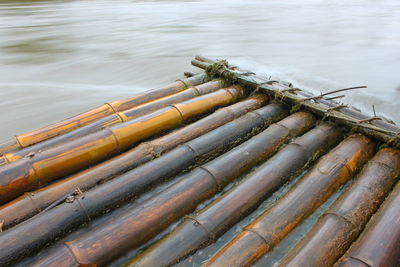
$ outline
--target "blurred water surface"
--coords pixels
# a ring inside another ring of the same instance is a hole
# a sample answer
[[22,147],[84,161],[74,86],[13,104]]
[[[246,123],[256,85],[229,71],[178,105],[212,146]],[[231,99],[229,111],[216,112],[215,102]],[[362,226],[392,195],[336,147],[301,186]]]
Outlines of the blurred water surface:
[[368,89],[351,92],[344,101],[358,107],[371,114],[373,103],[377,112],[400,122],[400,74],[400,2],[396,0],[369,1],[323,0],[251,1],[227,0],[184,1],[180,0],[150,1],[119,0],[63,1],[0,1],[0,139],[6,139],[12,135],[25,132],[78,113],[107,101],[117,99],[170,82],[180,77],[183,71],[192,69],[189,62],[194,55],[199,54],[220,58],[226,58],[265,75],[274,75],[293,82],[297,85],[317,92],[358,85],[368,85]]

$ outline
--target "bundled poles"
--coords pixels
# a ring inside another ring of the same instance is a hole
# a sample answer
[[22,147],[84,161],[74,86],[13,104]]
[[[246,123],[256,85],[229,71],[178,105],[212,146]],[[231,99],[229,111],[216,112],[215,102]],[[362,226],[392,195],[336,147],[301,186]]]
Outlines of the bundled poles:
[[258,217],[255,221],[250,224],[237,236],[233,240],[220,250],[207,262],[206,266],[249,266],[269,251],[299,224],[323,203],[342,185],[355,174],[355,173],[374,153],[375,145],[371,140],[361,135],[354,135],[347,138],[334,149],[322,158],[306,176],[301,180],[282,198],[271,208]]
[[369,162],[354,182],[325,213],[318,222],[299,244],[292,249],[279,266],[332,266],[345,252],[350,245],[358,236],[371,216],[373,215],[394,185],[400,173],[400,150],[390,149],[382,149]]
[[31,157],[26,157],[9,164],[0,167],[0,203],[4,203],[18,196],[27,191],[53,180],[75,172],[89,166],[116,155],[127,150],[140,141],[163,131],[175,128],[181,125],[186,121],[218,107],[230,104],[243,96],[244,92],[244,88],[237,86],[225,88],[215,92],[176,104],[170,106],[130,121],[101,130],[97,132],[72,141],[67,144],[55,147],[36,154]]
[[28,155],[35,155],[33,154],[59,145],[64,144],[78,138],[98,131],[104,128],[125,122],[139,117],[170,105],[185,101],[200,95],[204,95],[215,91],[222,88],[223,85],[221,80],[215,80],[190,88],[178,93],[146,103],[125,111],[115,113],[111,115],[81,127],[68,133],[50,139],[28,147],[19,151],[7,153],[3,155],[6,162],[13,162]]
[[341,138],[341,131],[332,125],[324,124],[313,129],[286,146],[249,176],[237,186],[223,195],[193,217],[189,217],[178,228],[134,259],[129,265],[132,266],[168,266],[177,262],[185,256],[203,246],[211,242],[213,242],[233,225],[242,219],[259,205],[258,204],[289,180],[291,176],[295,175],[306,163],[321,153],[326,152],[339,142]]
[[338,264],[334,265],[338,267],[385,267],[400,266],[400,187],[400,183],[397,183],[397,185],[375,215],[372,218],[364,231],[355,243],[351,246],[349,250]]
[[0,145],[0,155],[11,151],[20,149],[48,139],[68,132],[90,123],[118,112],[123,111],[153,100],[177,93],[190,87],[203,83],[207,76],[203,74],[199,74],[189,78],[180,80],[159,89],[154,89],[140,94],[130,98],[119,100],[105,104],[99,107],[80,114],[75,116],[28,133],[19,135],[12,139],[1,144]]
[[[0,265],[16,259],[37,249],[76,226],[86,222],[105,210],[110,209],[141,193],[154,183],[162,181],[177,174],[196,162],[196,160],[212,153],[217,153],[226,148],[229,144],[260,130],[264,127],[286,115],[288,111],[278,104],[272,104],[247,114],[208,133],[190,141],[176,148],[156,159],[140,166],[106,183],[84,193],[73,197],[54,208],[40,214],[12,228],[0,235]],[[299,113],[284,120],[283,123],[300,127],[296,122],[308,125],[305,117],[310,119],[310,115],[303,115]]]
[[300,107],[330,120],[334,122],[345,126],[353,130],[364,134],[368,136],[386,143],[391,146],[400,148],[400,128],[392,124],[376,118],[368,118],[356,111],[349,109],[342,105],[333,102],[320,96],[312,96],[298,88],[293,88],[289,83],[271,80],[255,75],[256,74],[242,71],[237,67],[229,66],[226,61],[217,61],[206,59],[203,57],[196,57],[196,59],[192,60],[192,64],[207,71],[212,76],[219,76],[229,80],[233,80],[239,84],[259,90],[293,105],[294,110],[298,110]]
[[[76,239],[55,247],[33,264],[37,266],[50,265],[56,262],[58,266],[76,266],[84,264],[90,264],[103,265],[129,250],[141,245],[159,233],[179,218],[188,213],[193,211],[198,204],[214,195],[225,185],[242,174],[274,152],[276,148],[285,142],[291,137],[302,133],[311,127],[314,123],[314,117],[308,113],[295,113],[282,121],[272,125],[262,132],[230,151],[185,175],[182,179],[146,201],[91,229]],[[199,144],[191,146],[194,151],[200,151],[207,148],[204,144]],[[186,157],[180,157],[183,161]]]
[[258,94],[230,106],[218,110],[212,114],[204,118],[189,125],[157,139],[145,142],[123,154],[107,161],[43,188],[33,192],[26,193],[22,196],[0,207],[0,219],[3,223],[3,231],[8,228],[42,211],[52,205],[57,204],[57,201],[63,201],[69,196],[74,194],[77,189],[85,191],[116,176],[128,171],[142,164],[155,158],[174,147],[204,134],[220,126],[241,116],[249,111],[259,108],[267,102],[268,97],[262,94]]

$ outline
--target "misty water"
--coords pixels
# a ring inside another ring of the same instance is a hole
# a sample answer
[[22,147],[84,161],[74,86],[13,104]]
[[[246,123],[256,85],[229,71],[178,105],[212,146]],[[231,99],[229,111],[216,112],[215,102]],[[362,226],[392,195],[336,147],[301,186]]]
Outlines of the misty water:
[[399,105],[400,93],[400,2],[396,0],[370,1],[328,1],[324,0],[282,1],[241,1],[235,0],[223,1],[130,1],[126,0],[104,1],[53,1],[0,1],[0,139],[4,140],[12,135],[26,132],[78,113],[108,101],[117,99],[168,83],[182,76],[182,71],[195,70],[190,65],[190,59],[197,54],[227,59],[261,74],[270,75],[294,82],[297,86],[317,92],[359,85],[368,85],[367,89],[350,92],[343,101],[351,104],[371,115],[373,104],[377,112],[400,123]]

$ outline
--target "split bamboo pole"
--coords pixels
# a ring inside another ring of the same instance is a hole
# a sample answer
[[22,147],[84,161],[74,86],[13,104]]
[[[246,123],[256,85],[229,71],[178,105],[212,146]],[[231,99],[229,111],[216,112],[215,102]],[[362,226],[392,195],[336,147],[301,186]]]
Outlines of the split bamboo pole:
[[400,150],[390,149],[383,149],[378,152],[368,163],[354,182],[325,213],[303,240],[292,249],[279,266],[310,266],[333,266],[336,261],[343,255],[364,228],[369,219],[375,212],[395,184],[400,173]]
[[78,188],[83,192],[97,185],[105,182],[115,177],[157,157],[167,151],[183,143],[200,136],[247,113],[260,107],[267,102],[268,98],[265,94],[258,94],[230,106],[218,110],[212,114],[204,118],[189,125],[157,139],[145,142],[123,154],[79,173],[33,192],[26,193],[22,196],[0,207],[0,219],[3,223],[3,231],[21,222],[51,206],[63,201],[69,196],[74,195]]
[[4,203],[18,196],[27,191],[34,189],[55,179],[68,175],[125,151],[129,149],[137,142],[163,131],[175,128],[181,125],[186,121],[218,107],[230,104],[243,96],[244,92],[244,88],[239,86],[231,86],[206,95],[197,97],[162,109],[133,120],[101,130],[97,132],[72,141],[66,144],[35,154],[31,157],[27,157],[0,167],[0,204]]
[[98,131],[104,128],[110,127],[139,117],[168,106],[174,104],[185,101],[198,96],[214,92],[223,87],[223,82],[220,80],[214,80],[185,90],[175,94],[152,101],[121,112],[117,112],[101,119],[64,134],[39,143],[35,144],[23,149],[13,152],[7,153],[3,155],[7,163],[13,162],[28,155],[31,156],[35,153],[40,152],[71,141]]
[[248,87],[262,91],[273,97],[283,100],[287,103],[292,104],[294,109],[297,110],[301,107],[324,118],[328,119],[352,129],[354,131],[362,133],[368,136],[381,141],[395,147],[400,148],[400,128],[382,120],[375,118],[357,119],[366,117],[353,109],[346,109],[343,105],[337,104],[333,104],[322,96],[306,97],[302,92],[306,93],[298,88],[293,88],[287,83],[271,80],[258,76],[253,73],[240,71],[237,67],[230,66],[224,61],[202,61],[194,59],[191,64],[207,71],[212,76],[219,76],[226,79],[231,82],[235,82]]
[[[272,125],[262,132],[230,151],[185,175],[177,182],[143,203],[126,210],[126,211],[88,231],[76,239],[55,247],[32,265],[37,266],[48,266],[54,264],[65,266],[77,266],[85,264],[103,265],[129,250],[141,245],[158,234],[172,223],[186,214],[193,211],[197,205],[216,194],[229,182],[245,173],[253,166],[266,158],[275,151],[281,145],[289,139],[309,129],[315,122],[313,116],[309,113],[296,113],[281,121]],[[199,144],[194,148],[196,152],[205,149],[205,145]]]
[[311,161],[337,144],[342,138],[342,134],[338,127],[332,125],[324,124],[313,129],[286,146],[249,176],[237,186],[223,195],[193,217],[187,217],[184,223],[178,226],[175,230],[127,264],[129,266],[152,266],[152,267],[173,265],[187,255],[206,245],[214,242],[233,225],[242,219],[252,211],[267,197],[288,181],[301,170],[308,161]]
[[396,186],[389,196],[385,201],[378,211],[367,224],[366,228],[357,240],[351,247],[339,263],[334,266],[341,267],[389,267],[400,266],[400,185],[399,181]]
[[[199,159],[210,154],[218,153],[237,140],[260,130],[267,125],[281,118],[287,114],[287,110],[280,104],[272,104],[247,114],[208,133],[186,143],[176,148],[156,159],[140,166],[106,183],[86,192],[82,195],[73,196],[64,203],[56,207],[38,215],[12,228],[0,235],[0,264],[4,263],[39,248],[70,229],[87,221],[105,210],[112,209],[116,206],[138,195],[155,183],[162,181],[177,174],[192,165]],[[301,114],[287,119],[288,123],[295,121],[308,122],[297,117],[308,117]]]
[[243,231],[224,247],[215,254],[204,266],[249,266],[269,251],[297,226],[301,222],[306,218],[322,204],[342,185],[355,174],[355,172],[373,155],[375,148],[375,143],[363,135],[352,135],[344,140],[335,148],[320,160],[314,168],[301,180],[282,198],[271,208],[258,217],[255,221],[245,227]]
[[161,88],[148,91],[134,96],[130,98],[115,101],[107,103],[99,107],[50,125],[28,133],[15,136],[16,137],[0,144],[0,155],[12,151],[27,147],[31,145],[48,139],[68,132],[87,124],[115,113],[129,109],[141,104],[182,91],[192,86],[198,85],[205,82],[208,77],[202,73],[189,78],[180,80]]

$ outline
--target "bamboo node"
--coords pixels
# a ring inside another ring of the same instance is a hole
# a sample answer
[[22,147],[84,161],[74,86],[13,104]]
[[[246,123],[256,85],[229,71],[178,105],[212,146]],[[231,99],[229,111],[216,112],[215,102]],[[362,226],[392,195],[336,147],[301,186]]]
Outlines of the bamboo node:
[[390,146],[393,145],[400,144],[400,132],[396,134],[391,137],[391,139],[386,143]]
[[33,158],[35,156],[35,152],[31,151],[33,152],[29,152],[26,156],[28,158]]
[[77,188],[75,189],[73,194],[77,196],[79,195],[83,195],[84,194],[79,187],[75,187]]
[[73,195],[69,196],[65,199],[66,204],[67,203],[73,203],[75,199],[75,196],[71,196]]

